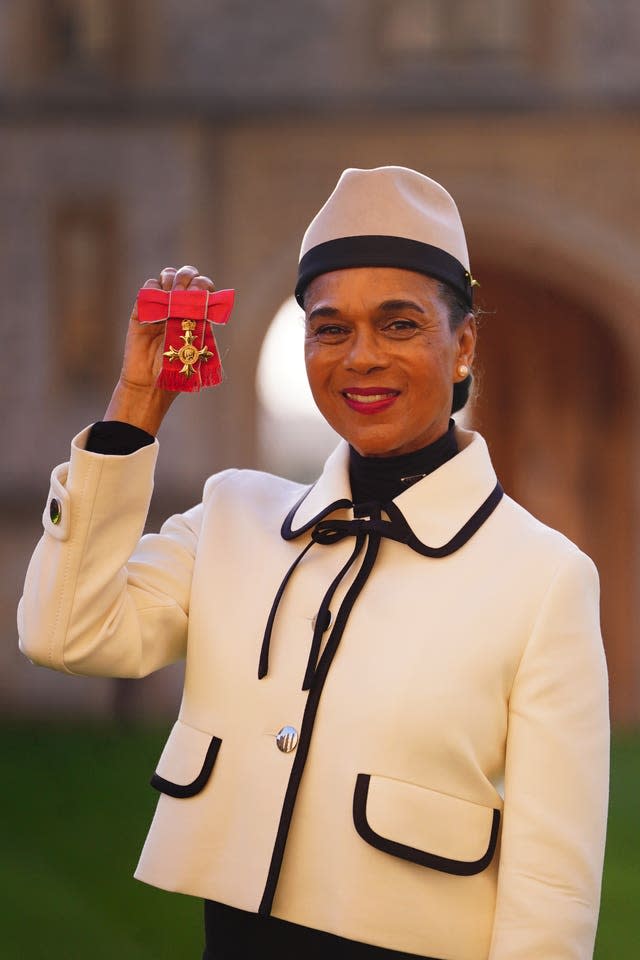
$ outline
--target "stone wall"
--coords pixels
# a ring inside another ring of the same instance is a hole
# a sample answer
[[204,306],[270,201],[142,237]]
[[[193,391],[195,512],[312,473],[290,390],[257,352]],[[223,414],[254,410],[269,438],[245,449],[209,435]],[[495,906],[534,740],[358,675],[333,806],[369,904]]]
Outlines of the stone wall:
[[[137,286],[166,264],[195,263],[222,285],[238,289],[232,324],[218,334],[228,380],[221,389],[178,401],[161,432],[161,453],[152,527],[167,513],[197,501],[204,477],[228,465],[257,466],[255,377],[259,349],[270,320],[293,287],[300,235],[344,167],[395,163],[416,167],[444,183],[457,199],[467,228],[471,255],[496,270],[520,272],[539,288],[557,290],[605,322],[628,363],[628,447],[615,460],[633,533],[622,560],[634,584],[624,622],[616,626],[614,683],[626,685],[617,717],[625,722],[640,719],[637,629],[638,517],[637,495],[640,332],[638,123],[640,10],[636,3],[560,0],[546,5],[520,4],[493,4],[493,29],[478,33],[470,4],[445,4],[456,16],[446,21],[439,2],[273,2],[266,19],[263,4],[246,2],[137,2],[109,5],[121,18],[94,31],[89,49],[79,41],[66,59],[35,26],[58,5],[7,1],[0,23],[0,274],[5,365],[0,390],[5,415],[0,483],[4,506],[2,621],[2,705],[6,709],[173,710],[180,672],[142,682],[135,695],[112,681],[72,681],[30,668],[15,652],[14,610],[52,465],[66,458],[70,436],[101,415],[117,372],[119,348]],[[107,264],[108,290],[85,319],[103,350],[69,376],[66,355],[84,331],[64,303],[95,303],[85,286],[74,287],[73,251],[87,251],[73,236],[79,222]],[[569,359],[558,355],[558,377]]]

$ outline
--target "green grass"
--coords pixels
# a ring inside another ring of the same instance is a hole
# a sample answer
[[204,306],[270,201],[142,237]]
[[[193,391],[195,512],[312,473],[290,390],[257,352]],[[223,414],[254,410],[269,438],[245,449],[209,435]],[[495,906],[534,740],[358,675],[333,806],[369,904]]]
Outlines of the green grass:
[[202,905],[197,899],[160,892],[135,880],[131,877],[158,795],[147,785],[167,731],[41,726],[36,728],[12,727],[0,731],[0,751],[3,767],[0,897],[3,916],[0,954],[4,960],[159,960],[202,956]]
[[[2,907],[1,960],[167,960],[199,960],[202,948],[201,903],[197,899],[161,892],[131,879],[137,856],[154,809],[156,794],[147,786],[167,730],[67,726],[44,723],[38,726],[5,725],[0,731],[2,769],[0,900]],[[640,891],[640,837],[638,812],[640,792],[640,735],[618,736],[614,742],[610,821],[601,916],[596,953],[597,960],[636,960],[640,955],[639,917]]]
[[610,807],[601,910],[595,955],[596,960],[637,960],[640,956],[640,734],[615,736],[612,748]]

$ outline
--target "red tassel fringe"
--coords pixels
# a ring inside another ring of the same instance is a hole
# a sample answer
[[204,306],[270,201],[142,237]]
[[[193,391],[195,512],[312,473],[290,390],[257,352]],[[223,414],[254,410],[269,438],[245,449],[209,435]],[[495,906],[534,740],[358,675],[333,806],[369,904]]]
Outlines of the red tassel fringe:
[[163,368],[160,373],[157,380],[157,386],[164,390],[176,392],[197,392],[201,389],[200,376],[196,370],[190,378],[179,372],[179,369],[172,370]]

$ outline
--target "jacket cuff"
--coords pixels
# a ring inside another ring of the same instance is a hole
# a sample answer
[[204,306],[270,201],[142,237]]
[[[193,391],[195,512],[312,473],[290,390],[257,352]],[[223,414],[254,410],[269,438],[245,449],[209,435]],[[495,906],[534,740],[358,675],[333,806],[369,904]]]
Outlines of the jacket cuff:
[[[90,464],[99,464],[100,477],[105,480],[119,474],[122,464],[121,455],[106,456],[86,449],[86,445],[92,429],[88,427],[72,439],[70,462],[58,465],[52,472],[49,493],[43,510],[42,519],[44,530],[57,540],[64,541],[68,540],[71,534],[71,498],[74,486],[84,488]],[[159,446],[158,441],[152,438],[152,444],[147,444],[130,453],[138,468],[136,476],[152,477]],[[147,510],[150,493],[147,489],[150,483],[143,483],[144,494],[140,494],[140,509]],[[127,489],[132,493],[138,489],[132,478],[129,466],[128,471],[129,481]]]

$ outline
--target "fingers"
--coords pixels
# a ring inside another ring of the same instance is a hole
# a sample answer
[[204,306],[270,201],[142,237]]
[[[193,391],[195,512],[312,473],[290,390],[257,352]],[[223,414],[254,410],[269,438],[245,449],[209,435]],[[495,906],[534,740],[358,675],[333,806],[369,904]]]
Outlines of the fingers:
[[215,285],[211,279],[207,276],[201,275],[196,275],[191,282],[190,287],[207,290],[211,292],[215,291]]
[[189,265],[185,265],[175,272],[172,287],[174,289],[187,289],[195,277],[199,275],[199,271],[196,267]]
[[160,285],[162,290],[167,291],[171,290],[173,286],[175,276],[177,272],[176,268],[172,267],[164,267],[160,274]]
[[166,267],[161,271],[159,282],[156,280],[147,280],[144,286],[153,287],[167,291],[178,288],[187,289],[191,287],[208,290],[213,292],[215,288],[213,281],[207,276],[199,274],[198,269],[191,265],[185,265],[178,269],[171,267]]

